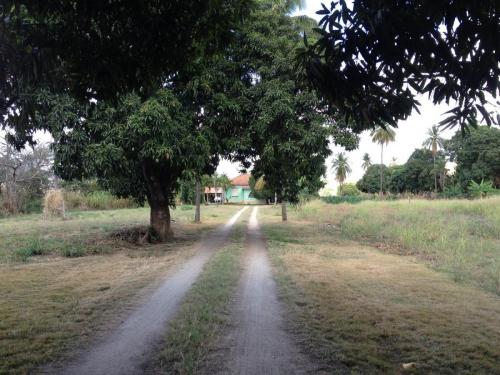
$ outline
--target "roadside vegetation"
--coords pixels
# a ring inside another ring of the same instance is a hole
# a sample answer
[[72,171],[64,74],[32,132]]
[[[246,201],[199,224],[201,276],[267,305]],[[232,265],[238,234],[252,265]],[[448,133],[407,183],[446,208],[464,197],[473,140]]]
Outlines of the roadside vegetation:
[[[494,293],[498,272],[492,265],[499,259],[498,225],[498,200],[445,202],[437,207],[442,202],[412,202],[407,209],[408,202],[365,202],[355,205],[342,204],[334,206],[316,201],[290,212],[290,223],[280,224],[278,208],[270,207],[261,210],[270,253],[283,297],[289,308],[289,321],[304,349],[334,373],[393,373],[490,374],[500,372],[500,301]],[[455,276],[471,282],[458,283]],[[433,267],[447,272],[436,272]]]
[[168,330],[168,339],[164,348],[157,357],[153,366],[156,373],[183,374],[194,374],[199,368],[203,359],[209,354],[211,346],[227,323],[230,315],[230,305],[239,279],[241,267],[245,224],[248,216],[247,212],[240,224],[236,225],[227,245],[220,249],[207,264],[203,272],[186,297],[176,319],[170,323]]
[[470,201],[466,200],[447,200],[431,201],[425,200],[365,201],[355,205],[345,204],[329,205],[319,201],[313,201],[298,207],[295,212],[297,218],[319,225],[325,225],[341,237],[376,246],[384,252],[401,255],[413,255],[433,268],[449,274],[453,280],[471,283],[483,289],[500,295],[500,196],[487,199]]
[[226,221],[239,208],[234,206],[210,207],[207,211],[203,224],[192,224],[194,209],[190,206],[173,211],[176,229],[176,238],[167,244],[132,245],[121,236],[125,229],[148,225],[148,211],[144,209],[74,212],[70,213],[67,220],[57,219],[44,220],[40,215],[23,215],[0,220],[0,327],[0,373],[28,373],[40,365],[59,358],[95,338],[97,332],[111,328],[147,291],[156,286],[155,281],[162,277],[192,253],[192,244],[215,226]]
[[[125,249],[132,252],[137,251],[136,241],[139,235],[146,232],[149,218],[147,208],[100,211],[78,211],[68,212],[65,219],[57,218],[44,219],[40,214],[23,215],[0,219],[0,263],[25,262],[38,262],[61,256],[68,257],[75,257],[87,255],[102,255]],[[205,232],[220,223],[232,213],[238,211],[236,206],[226,206],[210,207],[202,224],[193,224],[194,210],[193,206],[180,206],[174,212],[175,226],[179,228],[179,232],[171,244],[166,246],[173,246],[179,241],[197,238]]]

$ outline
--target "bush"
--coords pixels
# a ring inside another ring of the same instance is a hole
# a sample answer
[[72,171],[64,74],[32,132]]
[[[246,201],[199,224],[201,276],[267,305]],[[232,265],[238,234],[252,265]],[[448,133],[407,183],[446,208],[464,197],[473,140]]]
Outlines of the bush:
[[39,255],[43,255],[46,251],[46,250],[41,241],[37,239],[34,239],[31,241],[25,246],[18,249],[14,252],[16,258],[17,258],[23,261],[26,261],[29,257]]
[[482,180],[480,184],[474,181],[471,181],[468,187],[468,191],[471,196],[475,198],[483,198],[492,195],[494,195],[496,189],[494,187],[492,182],[490,181],[486,181]]
[[440,195],[441,196],[445,198],[460,198],[464,197],[464,192],[460,184],[456,184],[451,186],[446,187]]
[[347,183],[339,186],[337,191],[337,195],[342,196],[360,196],[361,194],[360,190],[357,188],[355,184],[351,183]]

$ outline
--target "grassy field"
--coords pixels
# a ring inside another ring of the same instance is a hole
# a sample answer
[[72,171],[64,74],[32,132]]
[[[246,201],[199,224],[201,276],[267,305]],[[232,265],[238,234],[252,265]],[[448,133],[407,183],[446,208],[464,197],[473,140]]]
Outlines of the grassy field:
[[[79,211],[69,212],[66,219],[55,218],[44,220],[40,214],[18,216],[0,219],[0,263],[13,263],[46,260],[51,257],[75,257],[87,255],[104,254],[130,247],[126,241],[119,241],[121,232],[147,226],[149,221],[149,208],[144,208],[103,211]],[[191,206],[182,206],[172,211],[174,234],[177,242],[187,241],[193,236],[195,237],[219,224],[237,210],[238,206],[211,206],[202,208],[202,224],[193,224],[194,210]],[[137,250],[137,246],[131,246],[133,251]]]
[[[493,291],[495,273],[482,277],[475,267],[492,272],[489,263],[498,253],[498,214],[492,206],[499,204],[498,200],[479,202],[412,202],[408,208],[408,202],[368,202],[355,205],[330,205],[314,202],[290,212],[290,223],[281,224],[279,208],[271,207],[261,210],[270,252],[283,296],[289,307],[291,324],[305,350],[311,353],[333,373],[395,373],[485,374],[500,373],[500,298]],[[449,249],[457,243],[478,253],[471,256]],[[456,281],[456,263],[463,264],[461,271],[466,277]],[[413,230],[425,238],[409,234]]]
[[[120,314],[132,306],[162,277],[192,253],[192,245],[210,229],[226,221],[240,207],[226,206],[203,208],[203,225],[192,224],[193,210],[180,208],[173,211],[176,240],[168,244],[136,246],[110,235],[117,230],[147,224],[148,213],[147,209],[138,209],[71,213],[68,220],[43,220],[40,215],[24,216],[0,220],[0,373],[28,373],[41,364],[59,358],[76,346],[84,344],[98,332],[119,322]],[[26,248],[43,249],[35,254],[27,251],[26,257],[18,254]],[[78,249],[78,254],[67,255]]]
[[366,201],[355,205],[344,204],[330,205],[317,201],[311,202],[296,209],[295,214],[298,219],[321,225],[330,225],[344,238],[352,239],[373,245],[386,252],[401,255],[413,255],[438,270],[446,272],[456,281],[463,281],[474,284],[483,289],[500,295],[500,197],[471,201],[463,200],[436,201],[416,200],[410,202],[406,200],[387,202]]

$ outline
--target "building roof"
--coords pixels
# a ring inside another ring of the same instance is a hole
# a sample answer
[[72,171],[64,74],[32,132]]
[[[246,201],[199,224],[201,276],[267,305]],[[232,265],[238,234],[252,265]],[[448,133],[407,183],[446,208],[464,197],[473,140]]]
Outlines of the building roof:
[[248,174],[242,174],[238,176],[231,180],[231,185],[234,186],[240,186],[249,187],[249,181],[250,175]]

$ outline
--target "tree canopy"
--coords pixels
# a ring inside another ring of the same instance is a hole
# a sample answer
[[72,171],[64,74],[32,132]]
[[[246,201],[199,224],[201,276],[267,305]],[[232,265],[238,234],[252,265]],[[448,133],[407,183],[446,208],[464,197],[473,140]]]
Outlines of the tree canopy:
[[451,161],[456,163],[455,174],[455,180],[465,191],[472,180],[479,184],[483,180],[492,182],[496,188],[500,188],[500,129],[494,127],[478,126],[477,129],[473,129],[464,135],[458,131],[451,139],[444,142],[445,149],[446,153]]
[[155,93],[161,86],[189,62],[219,51],[232,38],[236,25],[252,6],[253,2],[238,0],[183,1],[179,0],[161,2],[148,0],[140,2],[129,0],[87,2],[9,0],[0,4],[0,116],[6,116],[6,124],[15,130],[19,145],[30,139],[35,129],[46,128],[46,124],[38,119],[41,97],[48,92],[54,94],[67,94],[86,105],[90,99],[118,101],[119,96],[133,91],[144,99]]
[[[408,192],[416,193],[431,192],[435,187],[434,175],[438,175],[443,183],[443,176],[446,174],[444,153],[439,152],[434,156],[430,150],[426,149],[415,149],[404,165],[396,165],[388,167],[382,166],[383,172],[386,178],[386,182],[384,185],[383,192],[390,192],[394,194]],[[369,193],[374,193],[380,190],[379,180],[381,165],[371,165],[366,171],[361,180],[358,181],[357,186],[361,191]],[[441,189],[444,187],[441,182]]]
[[303,46],[302,35],[303,26],[290,17],[280,7],[276,7],[271,3],[262,2],[259,10],[254,13],[251,22],[247,22],[246,37],[242,44],[244,50],[243,61],[251,68],[254,83],[249,89],[248,96],[252,104],[247,119],[249,126],[246,147],[241,154],[246,160],[250,159],[254,164],[253,174],[257,180],[265,175],[266,188],[277,193],[282,201],[297,202],[301,191],[306,188],[311,192],[317,191],[322,185],[321,179],[326,169],[324,160],[330,154],[328,137],[333,136],[334,142],[349,143],[348,148],[355,146],[357,140],[348,129],[338,127],[332,132],[332,122],[336,120],[334,116],[326,111],[325,103],[314,92],[304,84],[303,71],[294,66],[290,58],[294,56],[296,49]]

